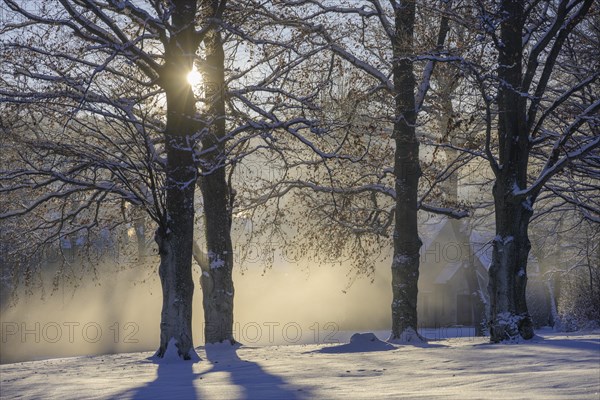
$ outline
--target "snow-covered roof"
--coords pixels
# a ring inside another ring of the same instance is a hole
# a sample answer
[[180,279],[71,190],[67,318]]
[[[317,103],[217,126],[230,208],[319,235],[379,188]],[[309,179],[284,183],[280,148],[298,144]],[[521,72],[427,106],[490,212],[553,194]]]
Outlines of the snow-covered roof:
[[481,232],[473,230],[470,236],[470,240],[471,248],[473,253],[473,257],[477,258],[485,269],[488,270],[491,264],[492,258],[492,246],[491,241],[493,237],[493,233],[489,232]]
[[463,264],[460,262],[453,262],[455,263],[450,263],[444,266],[444,267],[438,276],[436,277],[435,282],[437,284],[444,284],[448,283],[460,268]]
[[[470,236],[470,240],[473,256],[478,259],[485,268],[489,270],[492,260],[492,255],[493,247],[492,242],[494,237],[494,233],[489,231],[485,232],[477,231],[473,230]],[[528,259],[528,266],[531,272],[539,271],[539,261],[530,251]]]
[[428,249],[435,240],[448,221],[447,219],[443,219],[436,222],[429,222],[420,224],[419,229],[419,235],[421,239],[422,243],[422,249],[424,250]]

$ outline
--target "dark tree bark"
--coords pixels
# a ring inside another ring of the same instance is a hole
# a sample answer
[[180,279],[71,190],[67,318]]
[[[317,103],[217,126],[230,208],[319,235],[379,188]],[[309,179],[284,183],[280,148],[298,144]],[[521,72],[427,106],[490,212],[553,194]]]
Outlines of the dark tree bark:
[[192,254],[194,223],[194,195],[197,178],[197,169],[193,154],[194,150],[193,137],[197,128],[197,124],[194,119],[195,109],[195,98],[190,86],[187,82],[187,74],[192,68],[193,59],[198,45],[194,29],[196,5],[196,0],[185,0],[174,3],[172,22],[174,29],[165,52],[165,63],[160,78],[167,97],[167,123],[165,133],[165,144],[167,156],[166,177],[166,214],[157,230],[155,238],[159,246],[160,261],[159,274],[161,280],[163,296],[160,330],[160,346],[156,353],[157,357],[163,357],[170,342],[174,340],[179,356],[189,360],[193,352],[193,345],[191,324],[192,316],[192,302],[194,287],[192,276]]
[[224,70],[224,55],[222,39],[219,30],[215,28],[205,38],[206,63],[207,67],[204,73],[206,93],[209,103],[206,115],[208,119],[201,141],[204,155],[200,183],[204,206],[205,220],[205,232],[208,260],[208,268],[203,271],[201,279],[205,324],[205,343],[214,343],[226,341],[234,343],[233,332],[233,309],[234,289],[232,276],[233,262],[233,249],[230,231],[231,231],[233,195],[226,179],[225,156],[225,142],[226,136],[224,95],[225,91]]
[[417,196],[418,184],[421,173],[419,161],[419,142],[416,136],[415,127],[416,122],[415,81],[412,58],[413,48],[413,37],[415,18],[415,1],[406,1],[395,8],[395,41],[393,45],[393,67],[395,94],[395,114],[394,133],[396,146],[394,164],[396,200],[395,213],[395,227],[393,236],[394,254],[392,265],[392,290],[393,294],[392,311],[392,330],[390,340],[404,341],[421,340],[417,332],[417,284],[419,276],[420,248],[422,243],[418,235],[417,224]]
[[493,193],[495,205],[496,229],[496,236],[493,243],[493,255],[490,271],[489,291],[491,304],[490,332],[491,340],[495,342],[520,336],[526,339],[533,337],[533,326],[525,299],[527,259],[531,246],[528,234],[528,225],[533,212],[530,204],[527,199],[520,201],[516,200],[513,195],[515,188],[524,189],[527,184],[527,172],[529,153],[529,143],[526,122],[526,99],[521,93],[523,49],[522,44],[522,30],[524,22],[523,2],[515,0],[505,0],[502,5],[505,16],[502,21],[500,35],[503,46],[499,48],[498,64],[498,78],[500,82],[498,101],[499,114],[498,119],[499,159],[501,167],[497,170]]
[[[586,140],[569,151],[567,145],[569,140],[583,123],[600,107],[597,101],[582,112],[582,116],[566,127],[563,133],[556,141],[538,178],[528,186],[529,162],[536,133],[543,121],[535,118],[541,111],[540,103],[548,93],[547,88],[563,45],[575,26],[580,23],[592,5],[592,0],[564,1],[558,3],[550,25],[532,49],[525,54],[526,20],[531,13],[524,9],[532,4],[518,0],[502,0],[500,8],[500,32],[496,47],[499,53],[497,71],[498,85],[498,162],[490,158],[495,177],[494,192],[496,235],[493,242],[493,254],[489,275],[490,313],[490,326],[491,342],[497,342],[507,340],[530,339],[534,336],[533,323],[526,304],[527,262],[531,246],[528,231],[535,201],[546,182],[572,160],[583,156],[598,146],[598,139]],[[573,93],[573,89],[568,89],[554,105],[558,106]],[[566,150],[568,154],[561,159],[561,152]]]

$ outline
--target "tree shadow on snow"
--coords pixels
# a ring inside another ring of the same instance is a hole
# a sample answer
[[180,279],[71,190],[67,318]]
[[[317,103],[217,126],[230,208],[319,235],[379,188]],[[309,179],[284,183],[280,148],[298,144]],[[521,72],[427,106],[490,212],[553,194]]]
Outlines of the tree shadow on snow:
[[542,336],[536,335],[529,341],[522,341],[523,344],[532,344],[542,346],[558,347],[576,350],[584,350],[598,353],[600,350],[600,338],[582,338],[575,336],[569,337],[566,333],[565,336],[561,336],[546,338]]
[[[600,351],[600,339],[596,338],[579,338],[575,337],[553,338],[547,338],[539,337],[541,340],[538,341],[539,344],[545,346],[561,347],[573,349],[587,350],[591,351],[596,352]],[[538,338],[537,334],[535,338]]]
[[290,385],[283,378],[271,374],[266,371],[257,363],[240,359],[237,352],[240,345],[231,345],[223,343],[224,344],[209,345],[204,347],[208,361],[212,363],[212,368],[209,370],[200,374],[202,376],[217,372],[228,372],[231,383],[239,387],[241,391],[239,398],[248,399],[303,399],[312,397],[309,389]]
[[450,345],[441,343],[450,339],[443,338],[445,339],[434,339],[423,337],[423,341],[400,341],[396,342],[392,341],[390,342],[398,346],[409,346],[428,349],[429,348],[446,348],[451,347]]
[[171,361],[162,360],[152,357],[144,361],[145,363],[158,365],[156,378],[152,381],[142,386],[126,392],[118,396],[118,398],[127,398],[136,400],[161,399],[198,399],[200,398],[194,386],[194,380],[200,375],[193,371],[194,361],[185,361],[181,360]]
[[487,342],[474,344],[474,347],[488,348],[492,349],[501,346],[512,346],[531,345],[549,347],[561,347],[561,348],[591,351],[596,353],[600,351],[600,339],[596,338],[581,338],[564,336],[566,337],[554,337],[546,338],[537,334],[531,339],[527,340],[521,339],[517,341],[504,341],[497,343]]
[[397,347],[391,344],[384,342],[380,342],[369,346],[356,346],[352,343],[348,343],[334,346],[324,347],[320,349],[313,351],[314,353],[329,354],[354,353],[378,352],[387,351],[392,351],[397,349]]

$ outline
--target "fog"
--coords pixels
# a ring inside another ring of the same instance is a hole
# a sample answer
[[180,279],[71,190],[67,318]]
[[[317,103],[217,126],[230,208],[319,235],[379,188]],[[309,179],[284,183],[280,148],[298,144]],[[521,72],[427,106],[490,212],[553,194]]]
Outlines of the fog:
[[[158,258],[154,257],[144,266],[135,266],[124,269],[111,265],[103,265],[98,279],[83,278],[76,289],[67,284],[52,292],[51,279],[44,279],[46,295],[41,300],[41,291],[37,290],[31,295],[20,295],[17,303],[10,306],[3,305],[0,317],[2,330],[0,353],[0,362],[4,363],[80,355],[92,355],[119,352],[152,351],[158,347],[161,304],[162,298],[157,270]],[[379,265],[373,277],[358,277],[346,266],[304,266],[276,261],[275,265],[266,271],[259,265],[247,265],[243,273],[238,267],[234,270],[235,296],[235,316],[234,337],[245,345],[291,344],[337,341],[337,330],[389,329],[390,323],[390,311],[391,295],[388,262]],[[195,292],[194,297],[193,329],[195,346],[204,345],[203,330],[202,294],[199,282],[198,266],[194,265]]]
[[[0,362],[4,363],[56,357],[156,350],[159,342],[159,329],[162,298],[158,271],[159,260],[157,256],[147,256],[143,262],[105,263],[96,265],[98,273],[83,272],[77,288],[70,284],[60,285],[58,290],[52,291],[53,268],[47,268],[44,283],[45,296],[38,288],[32,295],[19,294],[18,303],[8,306],[5,299],[0,312],[1,331]],[[277,247],[274,254],[261,254],[265,258],[234,267],[235,300],[234,311],[234,338],[245,345],[268,345],[334,342],[347,337],[339,331],[363,331],[388,330],[391,326],[391,296],[390,249],[383,249],[372,276],[357,275],[348,264],[311,264],[306,261],[290,262]],[[461,322],[457,309],[457,294],[471,293],[462,274],[453,272],[451,267],[464,260],[471,264],[479,258],[484,265],[490,262],[480,258],[489,251],[487,234],[478,234],[473,245],[460,229],[436,219],[420,225],[422,241],[419,292],[419,319],[422,326],[450,326]],[[193,277],[195,284],[193,322],[194,346],[204,345],[203,328],[202,293],[199,281],[199,266],[193,263]],[[441,285],[441,278],[448,280],[454,275],[454,283]],[[273,260],[273,266],[265,271],[265,259]],[[534,259],[529,261],[533,269],[537,264]]]

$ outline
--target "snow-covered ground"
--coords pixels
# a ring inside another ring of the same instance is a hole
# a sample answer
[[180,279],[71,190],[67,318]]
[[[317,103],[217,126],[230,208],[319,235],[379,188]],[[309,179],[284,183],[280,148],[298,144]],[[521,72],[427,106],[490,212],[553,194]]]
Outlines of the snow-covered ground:
[[127,399],[356,399],[437,398],[474,399],[506,398],[511,399],[600,399],[600,332],[565,334],[544,331],[528,343],[489,345],[484,338],[461,337],[431,341],[423,346],[387,344],[370,335],[356,335],[351,342],[334,345],[295,345],[260,347],[244,346],[238,349],[221,345],[197,348],[200,362],[152,362],[150,353],[133,353],[56,359],[0,365],[0,398],[47,399],[121,398]]

